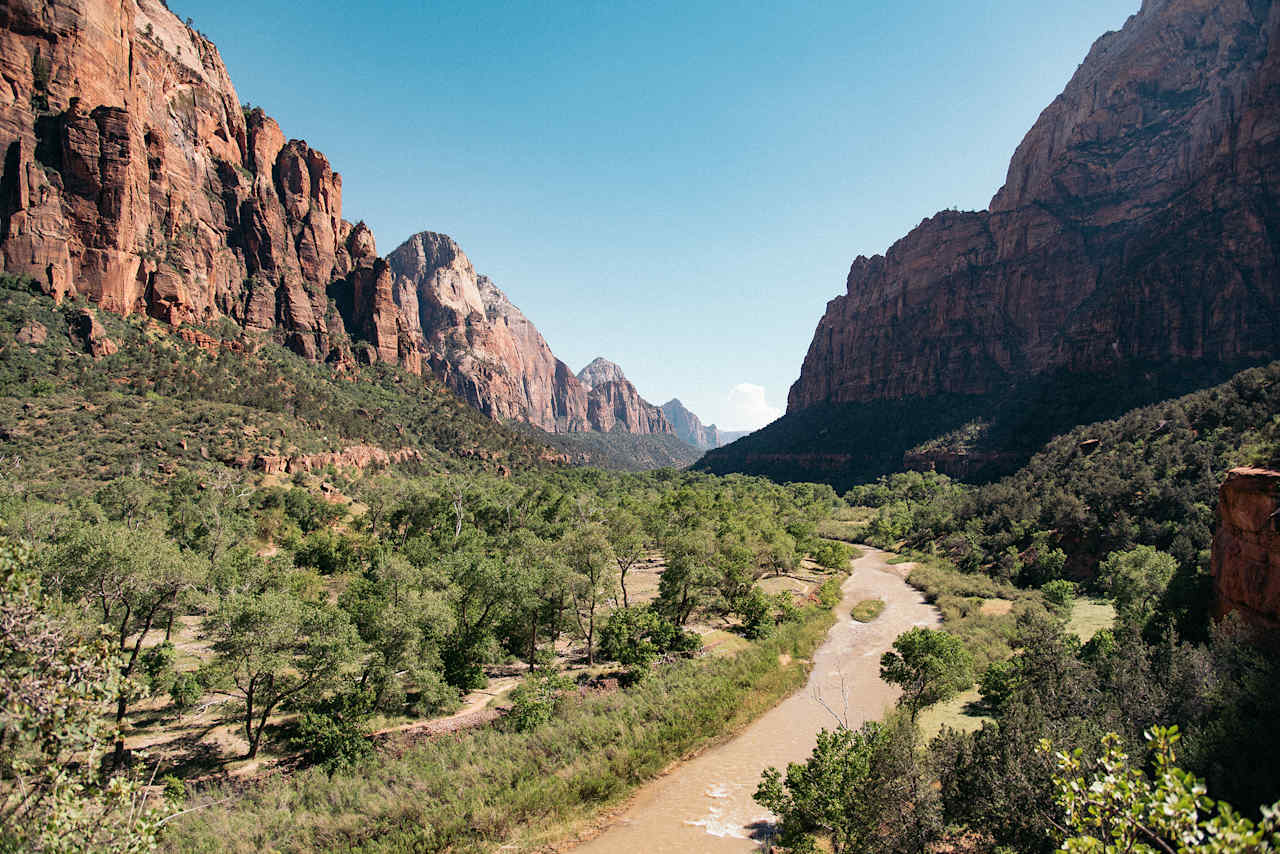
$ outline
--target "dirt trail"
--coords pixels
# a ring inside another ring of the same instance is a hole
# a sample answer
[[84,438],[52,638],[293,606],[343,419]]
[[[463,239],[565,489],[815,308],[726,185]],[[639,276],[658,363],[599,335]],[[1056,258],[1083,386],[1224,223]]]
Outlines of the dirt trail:
[[[814,747],[818,730],[836,723],[824,703],[846,718],[852,727],[881,716],[896,698],[897,690],[879,680],[879,657],[900,633],[914,626],[936,626],[939,616],[902,577],[899,569],[884,562],[893,555],[864,547],[864,556],[855,562],[853,575],[843,584],[837,622],[816,654],[808,684],[726,743],[709,750],[643,788],[599,836],[574,848],[580,854],[616,854],[678,852],[742,852],[755,850],[774,817],[751,799],[763,769],[805,759]],[[887,604],[882,614],[868,624],[857,623],[848,617],[851,606],[866,598],[880,598]]]

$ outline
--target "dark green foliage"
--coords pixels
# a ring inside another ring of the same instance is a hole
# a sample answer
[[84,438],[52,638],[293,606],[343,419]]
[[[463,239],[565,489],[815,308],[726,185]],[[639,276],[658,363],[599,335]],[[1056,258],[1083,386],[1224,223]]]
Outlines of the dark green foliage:
[[600,651],[603,656],[637,672],[644,672],[657,657],[673,653],[685,653],[697,650],[701,645],[700,637],[696,633],[683,630],[650,607],[629,607],[614,611],[600,631]]
[[900,715],[891,717],[883,724],[872,720],[855,731],[844,727],[819,733],[813,755],[804,763],[790,763],[784,778],[777,768],[766,769],[754,799],[780,817],[776,842],[795,854],[816,853],[818,840],[825,840],[833,852],[867,852],[871,854],[919,854],[942,832],[940,804],[917,748],[918,731],[912,721]]
[[892,650],[884,653],[881,658],[880,674],[882,679],[904,689],[899,703],[910,711],[913,719],[920,710],[948,699],[961,691],[968,689],[973,680],[971,655],[959,639],[944,631],[915,627],[902,634],[894,641]]
[[371,692],[356,690],[339,693],[320,702],[302,714],[292,740],[297,747],[306,751],[313,762],[321,763],[332,771],[348,767],[373,753],[367,722],[374,708],[374,698]]
[[543,669],[534,673],[511,693],[512,707],[505,719],[506,724],[518,732],[526,732],[550,721],[554,715],[557,699],[573,685],[572,680],[552,670]]
[[814,538],[809,547],[809,551],[814,561],[827,570],[838,572],[847,570],[849,562],[852,558],[854,553],[853,547],[848,544],[831,540]]
[[1158,365],[1132,364],[1119,366],[1103,374],[1056,373],[1012,383],[1008,391],[984,396],[946,395],[844,404],[821,404],[791,413],[729,446],[709,451],[694,467],[717,474],[747,473],[784,481],[826,482],[842,490],[903,468],[904,456],[911,450],[931,451],[943,459],[952,454],[962,460],[960,475],[970,482],[985,482],[1015,471],[1053,438],[1079,425],[1115,418],[1131,410],[1221,382],[1249,364],[1224,365],[1188,362]]

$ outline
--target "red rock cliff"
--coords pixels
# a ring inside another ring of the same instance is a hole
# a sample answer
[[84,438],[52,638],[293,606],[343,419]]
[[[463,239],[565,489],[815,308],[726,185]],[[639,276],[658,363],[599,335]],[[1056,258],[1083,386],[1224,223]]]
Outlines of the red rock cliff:
[[661,416],[613,402],[593,408],[588,391],[551,352],[534,327],[489,281],[477,275],[457,245],[444,235],[420,234],[387,259],[379,257],[371,230],[342,220],[342,180],[323,155],[300,140],[287,140],[277,123],[260,110],[244,110],[215,46],[156,0],[14,0],[0,4],[0,253],[4,271],[32,276],[53,296],[80,295],[115,313],[146,313],[176,326],[231,318],[247,330],[269,333],[306,358],[396,363],[418,372],[425,362],[465,399],[495,418],[525,419],[547,430],[609,429],[605,423],[640,432],[670,432]]
[[1044,112],[1013,156],[1006,183],[984,213],[945,212],[925,221],[882,256],[853,261],[845,295],[830,301],[789,397],[789,412],[820,403],[996,391],[1023,377],[1057,369],[1103,371],[1124,360],[1224,360],[1273,358],[1280,350],[1280,104],[1280,4],[1255,0],[1148,0],[1120,31],[1099,38],[1063,93]]
[[1220,489],[1217,515],[1218,525],[1213,541],[1212,566],[1218,617],[1230,612],[1238,612],[1251,623],[1273,629],[1280,629],[1280,487],[1280,472],[1257,469],[1243,468],[1231,471]]

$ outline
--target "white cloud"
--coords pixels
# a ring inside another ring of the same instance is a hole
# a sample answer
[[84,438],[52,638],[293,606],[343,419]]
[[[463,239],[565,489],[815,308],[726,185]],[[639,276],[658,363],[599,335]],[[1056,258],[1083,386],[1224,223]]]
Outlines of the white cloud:
[[748,429],[755,430],[768,424],[782,415],[782,410],[769,404],[766,400],[764,387],[750,383],[743,382],[736,385],[730,390],[727,399],[728,422],[725,429],[736,430]]

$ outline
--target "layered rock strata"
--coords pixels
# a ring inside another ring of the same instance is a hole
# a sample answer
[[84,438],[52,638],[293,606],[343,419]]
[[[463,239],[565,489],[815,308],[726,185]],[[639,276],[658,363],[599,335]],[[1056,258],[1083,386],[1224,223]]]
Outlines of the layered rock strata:
[[944,212],[928,219],[883,255],[853,261],[845,294],[830,301],[788,399],[789,413],[817,405],[953,393],[977,395],[1001,391],[1022,379],[1056,370],[1104,372],[1124,362],[1191,360],[1226,363],[1275,358],[1280,343],[1280,4],[1242,0],[1148,0],[1120,31],[1100,37],[1062,94],[1045,110],[1013,156],[1006,183],[983,212]]

